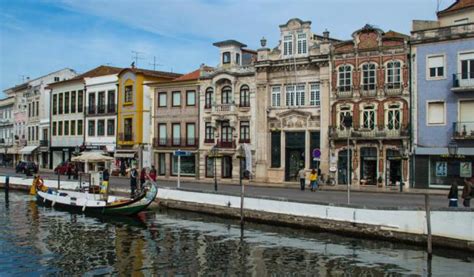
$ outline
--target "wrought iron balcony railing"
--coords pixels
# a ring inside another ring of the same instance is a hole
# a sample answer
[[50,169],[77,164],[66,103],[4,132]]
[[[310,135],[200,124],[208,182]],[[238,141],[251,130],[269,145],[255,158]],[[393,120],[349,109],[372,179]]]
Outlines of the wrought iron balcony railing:
[[339,86],[337,87],[336,96],[339,98],[349,98],[353,96],[353,90],[352,86]]
[[453,138],[456,139],[474,139],[474,121],[470,121],[472,122],[454,122],[453,125]]
[[386,83],[384,87],[384,91],[386,96],[392,96],[401,95],[403,90],[401,83]]
[[455,90],[473,90],[474,92],[474,71],[472,72],[465,72],[454,74],[453,75],[453,84],[452,89]]
[[191,138],[182,137],[178,138],[154,138],[153,141],[153,147],[155,148],[176,147],[197,147],[199,142],[198,138]]

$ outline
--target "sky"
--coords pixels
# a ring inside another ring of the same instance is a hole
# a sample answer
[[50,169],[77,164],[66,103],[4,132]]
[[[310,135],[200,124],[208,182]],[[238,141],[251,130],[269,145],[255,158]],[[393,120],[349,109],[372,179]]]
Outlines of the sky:
[[218,49],[213,46],[213,42],[229,39],[235,39],[244,43],[251,49],[259,49],[262,36],[268,39],[267,46],[272,48],[278,45],[280,25],[295,17],[312,21],[312,31],[320,35],[326,28],[332,37],[344,40],[350,39],[353,32],[367,24],[375,25],[385,31],[392,30],[409,34],[412,20],[417,19],[434,20],[438,1],[441,9],[451,4],[454,0],[192,0],[6,0],[0,0],[0,91],[21,83],[27,75],[32,79],[63,68],[72,68],[79,74],[100,65],[127,67],[133,62],[133,51],[139,52],[138,67],[152,69],[154,56],[157,70],[185,73],[195,70],[203,63],[213,66],[219,64]]

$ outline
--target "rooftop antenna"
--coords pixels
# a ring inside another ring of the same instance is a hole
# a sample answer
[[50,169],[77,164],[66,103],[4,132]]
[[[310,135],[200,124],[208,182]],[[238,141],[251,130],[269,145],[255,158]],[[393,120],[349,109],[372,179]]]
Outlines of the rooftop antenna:
[[132,58],[134,60],[133,62],[136,67],[138,67],[138,60],[141,59],[145,59],[139,55],[144,54],[143,52],[137,51],[131,50],[133,51],[131,51],[133,55]]
[[153,70],[156,70],[157,65],[158,66],[162,66],[162,64],[158,64],[156,61],[156,56],[153,56],[153,63],[150,63],[148,64],[153,66]]

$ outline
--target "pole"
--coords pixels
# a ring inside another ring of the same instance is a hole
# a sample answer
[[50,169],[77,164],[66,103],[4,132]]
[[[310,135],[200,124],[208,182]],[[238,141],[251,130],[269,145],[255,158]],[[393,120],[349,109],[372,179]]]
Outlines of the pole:
[[[244,192],[245,192],[243,183],[242,182],[242,168],[239,168],[240,173],[239,174],[239,181],[241,188],[241,205],[240,209],[241,217],[241,221],[240,223],[242,227],[244,224],[244,209],[243,211],[244,203]],[[242,164],[241,161],[240,164]]]
[[425,194],[425,210],[426,214],[427,232],[427,247],[428,259],[431,259],[432,257],[432,237],[431,230],[430,207],[430,203],[429,194]]
[[9,177],[8,174],[5,178],[5,203],[8,208],[9,198]]
[[57,188],[59,191],[60,187],[60,175],[59,168],[57,172],[58,172],[58,179]]
[[347,204],[350,204],[350,166],[351,161],[350,158],[350,137],[351,131],[349,126],[348,132],[347,143]]
[[180,186],[180,179],[181,163],[181,157],[179,154],[178,159],[178,174],[177,187],[179,190]]
[[217,177],[216,172],[217,174],[216,170],[217,172],[216,167],[217,167],[216,165],[217,157],[215,153],[214,156],[214,190],[217,191]]

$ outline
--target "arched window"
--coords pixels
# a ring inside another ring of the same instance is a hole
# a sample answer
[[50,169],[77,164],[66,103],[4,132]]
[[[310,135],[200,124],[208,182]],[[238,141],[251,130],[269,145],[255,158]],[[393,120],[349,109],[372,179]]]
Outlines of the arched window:
[[387,63],[386,70],[386,74],[387,78],[386,81],[386,85],[388,89],[395,89],[400,88],[401,84],[401,63],[398,61],[391,61]]
[[350,115],[348,116],[352,116],[351,106],[341,106],[339,110],[339,121],[338,119],[339,125],[339,129],[341,130],[345,130],[346,128],[343,123],[344,121],[345,116]]
[[350,91],[352,86],[352,67],[349,65],[343,65],[339,67],[338,72],[338,91]]
[[222,88],[221,103],[224,104],[230,104],[231,102],[231,96],[232,90],[230,86],[224,86],[226,87]]
[[365,91],[370,91],[375,90],[376,86],[376,68],[375,64],[371,63],[367,64],[362,65],[362,89]]
[[240,89],[240,107],[250,107],[250,94],[249,87],[246,85],[242,85]]
[[388,106],[387,115],[387,128],[390,130],[399,130],[401,126],[401,108],[400,104],[391,104]]
[[210,87],[206,89],[205,96],[205,108],[208,109],[212,107],[213,92],[213,88]]

